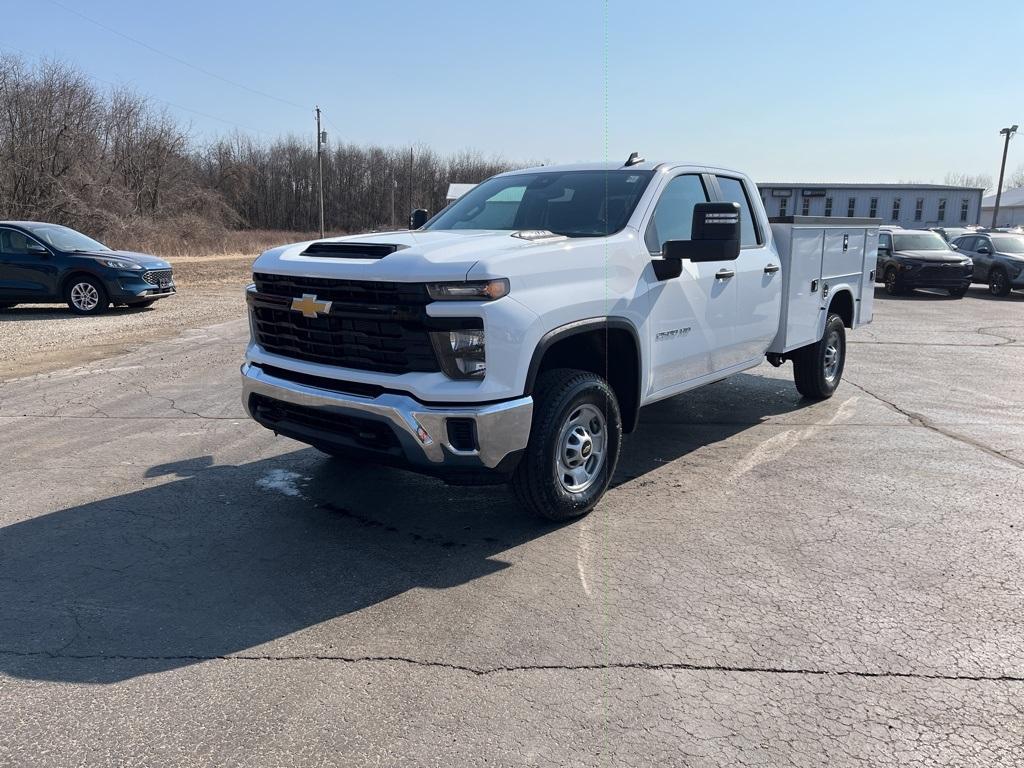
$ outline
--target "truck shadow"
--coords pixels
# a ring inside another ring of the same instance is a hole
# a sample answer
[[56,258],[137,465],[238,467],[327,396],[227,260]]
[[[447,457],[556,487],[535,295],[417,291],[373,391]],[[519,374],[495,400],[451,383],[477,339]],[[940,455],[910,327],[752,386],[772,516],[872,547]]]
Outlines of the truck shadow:
[[[522,514],[503,487],[452,489],[436,481],[407,473],[331,460],[310,449],[238,466],[217,466],[208,455],[149,470],[156,484],[145,489],[29,519],[1,529],[0,541],[0,672],[21,678],[106,684],[247,651],[322,623],[353,614],[415,588],[448,589],[509,567],[501,553],[557,529]],[[329,630],[345,652],[340,636],[357,634],[356,625],[340,622]]]
[[727,439],[774,416],[795,412],[814,404],[800,396],[791,380],[741,373],[724,380],[648,406],[640,411],[640,422],[634,433],[626,437],[612,487],[637,479],[704,446]]

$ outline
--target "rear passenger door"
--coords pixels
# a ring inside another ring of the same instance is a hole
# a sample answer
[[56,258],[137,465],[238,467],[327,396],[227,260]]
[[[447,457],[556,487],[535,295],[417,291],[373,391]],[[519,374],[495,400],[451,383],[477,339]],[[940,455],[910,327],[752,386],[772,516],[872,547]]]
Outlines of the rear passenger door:
[[5,227],[0,227],[0,298],[5,300],[43,298],[50,295],[56,283],[57,267],[49,251],[39,243],[21,231]]
[[768,246],[765,223],[754,213],[758,210],[751,201],[757,199],[757,190],[743,178],[717,174],[715,180],[719,199],[725,202],[734,202],[740,206],[741,235],[740,257],[731,264],[736,273],[733,279],[737,284],[737,308],[734,324],[734,338],[728,354],[720,361],[722,369],[756,360],[764,355],[778,331],[782,297],[782,277],[778,258]]

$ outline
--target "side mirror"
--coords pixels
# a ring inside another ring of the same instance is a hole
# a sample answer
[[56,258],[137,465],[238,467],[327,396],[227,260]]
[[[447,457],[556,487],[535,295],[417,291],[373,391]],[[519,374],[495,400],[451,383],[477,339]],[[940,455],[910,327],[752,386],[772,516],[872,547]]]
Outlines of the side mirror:
[[877,249],[878,253],[883,254],[889,254],[891,251],[890,247],[881,245],[879,245]]
[[949,243],[950,248],[953,250],[959,250],[959,246],[954,243]]
[[26,249],[27,253],[37,255],[48,255],[49,251],[45,247],[38,243],[32,241],[26,242]]
[[977,254],[990,254],[991,252],[990,248],[986,245],[981,245],[977,250]]
[[730,202],[699,203],[694,207],[690,240],[667,241],[663,245],[662,256],[668,260],[702,262],[728,261],[737,259],[740,252],[741,231],[740,218],[741,214],[739,204]]
[[429,212],[425,209],[419,208],[412,211],[409,222],[409,230],[418,230],[429,220]]

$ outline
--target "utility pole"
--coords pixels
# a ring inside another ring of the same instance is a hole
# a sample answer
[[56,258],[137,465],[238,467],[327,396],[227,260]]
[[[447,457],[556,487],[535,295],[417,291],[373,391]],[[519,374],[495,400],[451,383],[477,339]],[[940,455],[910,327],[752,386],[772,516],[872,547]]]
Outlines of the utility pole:
[[1004,135],[1005,139],[996,198],[991,225],[994,229],[997,225],[997,218],[999,213],[1004,177],[1009,142],[1018,129],[1018,125],[1015,124],[1011,126],[1000,130],[1000,135]]
[[318,105],[315,107],[317,130],[317,150],[318,172],[319,202],[319,234],[321,238],[324,237],[324,204],[323,181],[322,158],[322,147],[326,137],[325,133],[321,129],[321,111]]
[[394,172],[392,170],[391,200],[391,227],[394,231],[396,227],[396,212],[395,205],[396,191],[398,184],[397,180],[394,176]]

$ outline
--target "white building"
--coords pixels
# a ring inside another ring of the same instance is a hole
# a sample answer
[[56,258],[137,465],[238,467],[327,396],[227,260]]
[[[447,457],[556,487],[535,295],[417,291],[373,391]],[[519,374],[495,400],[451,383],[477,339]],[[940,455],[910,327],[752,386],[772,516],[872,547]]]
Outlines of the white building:
[[806,183],[762,183],[758,183],[769,217],[794,215],[880,218],[886,223],[911,228],[980,224],[983,190],[978,188],[928,184],[828,184]]
[[[1024,225],[1024,187],[1004,190],[1001,197],[998,219],[996,226],[1003,227]],[[982,219],[981,223],[985,226],[991,226],[995,204],[996,196],[992,195],[982,200]]]

